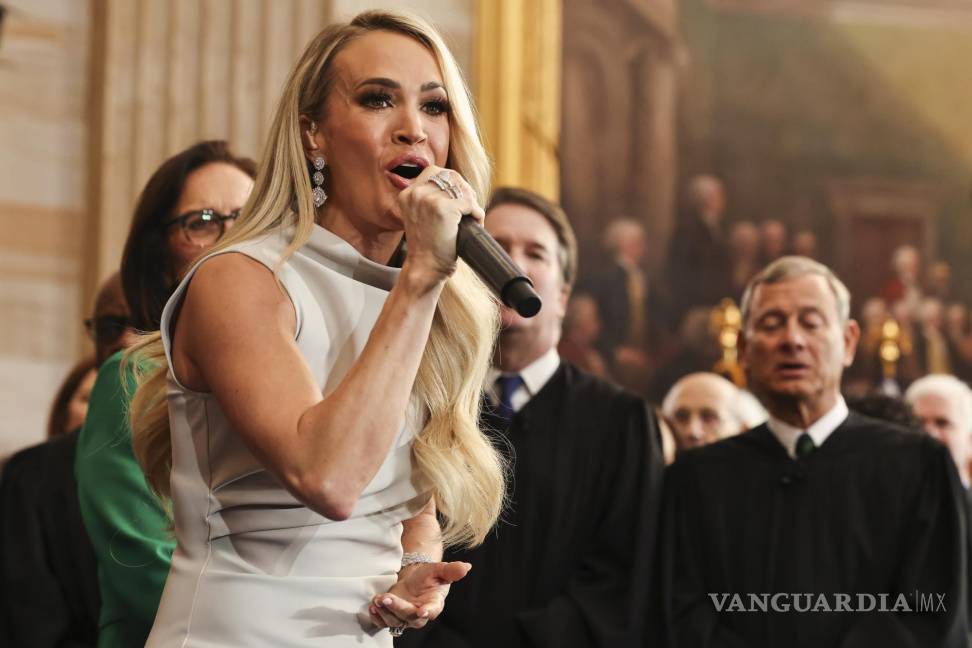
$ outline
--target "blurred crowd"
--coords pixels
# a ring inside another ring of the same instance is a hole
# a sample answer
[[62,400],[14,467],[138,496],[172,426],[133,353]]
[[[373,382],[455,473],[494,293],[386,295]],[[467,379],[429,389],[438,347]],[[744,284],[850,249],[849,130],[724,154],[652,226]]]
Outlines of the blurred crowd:
[[[670,240],[666,266],[660,276],[651,276],[646,267],[646,230],[639,221],[619,217],[606,226],[602,243],[604,263],[599,267],[581,269],[579,283],[569,302],[559,353],[587,371],[613,380],[659,404],[679,379],[695,372],[714,371],[745,388],[743,372],[724,361],[729,345],[718,322],[725,316],[726,304],[737,305],[747,283],[763,266],[785,255],[798,255],[821,261],[817,233],[807,228],[791,231],[779,220],[725,222],[726,195],[722,181],[706,174],[690,180],[675,232]],[[913,245],[901,245],[893,254],[879,295],[853,295],[854,314],[862,327],[862,340],[853,365],[844,376],[844,392],[859,398],[874,392],[900,396],[912,382],[927,374],[951,374],[965,382],[972,380],[972,332],[968,306],[957,297],[948,261],[924,259]]]

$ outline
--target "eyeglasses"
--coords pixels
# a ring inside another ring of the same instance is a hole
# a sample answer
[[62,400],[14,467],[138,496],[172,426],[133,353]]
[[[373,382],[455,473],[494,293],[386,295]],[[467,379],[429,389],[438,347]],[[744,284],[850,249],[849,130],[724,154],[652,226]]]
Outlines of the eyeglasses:
[[211,245],[220,239],[227,227],[226,223],[235,221],[240,215],[242,210],[238,209],[226,214],[221,214],[210,208],[188,212],[163,223],[163,230],[175,225],[179,225],[187,242],[199,246]]
[[108,344],[115,341],[128,329],[133,327],[131,320],[127,317],[119,315],[106,315],[98,317],[87,319],[83,322],[90,338],[96,343],[102,345]]

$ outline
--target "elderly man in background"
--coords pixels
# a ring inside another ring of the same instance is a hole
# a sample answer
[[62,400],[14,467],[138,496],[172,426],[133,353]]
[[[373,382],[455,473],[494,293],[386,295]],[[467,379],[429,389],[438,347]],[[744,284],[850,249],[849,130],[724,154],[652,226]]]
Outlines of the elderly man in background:
[[647,390],[650,367],[649,360],[653,352],[664,347],[670,323],[663,319],[668,312],[667,297],[659,283],[650,280],[644,266],[646,251],[646,234],[644,226],[634,219],[620,218],[609,223],[605,231],[603,245],[610,258],[608,265],[581,285],[581,289],[596,299],[603,326],[597,342],[597,348],[606,361],[613,378],[620,384],[643,395]]
[[687,194],[687,208],[683,212],[672,236],[668,255],[667,284],[675,302],[676,319],[673,328],[677,327],[685,313],[695,306],[712,306],[731,293],[731,279],[729,255],[723,222],[726,208],[726,194],[722,181],[712,175],[698,175],[689,180]]
[[[927,434],[945,444],[949,449],[966,492],[966,507],[972,518],[972,494],[970,490],[970,462],[972,458],[972,390],[962,381],[950,375],[934,374],[919,379],[912,383],[905,394],[905,400],[910,406]],[[972,624],[972,565],[968,565],[970,594],[969,607],[969,617]],[[967,528],[970,549],[972,549],[972,529]]]
[[771,415],[768,423],[708,446],[687,451],[667,470],[663,551],[663,603],[669,646],[861,648],[967,647],[966,517],[960,481],[946,448],[934,440],[897,425],[850,412],[840,392],[842,371],[851,363],[859,336],[858,324],[849,318],[850,300],[846,287],[827,267],[804,257],[782,257],[754,277],[743,296],[740,356],[750,387]]
[[708,372],[697,372],[686,376],[675,383],[666,395],[662,404],[662,413],[672,430],[678,452],[712,443],[739,433],[751,426],[747,424],[747,404],[741,390],[722,376]]
[[945,444],[949,448],[964,487],[970,489],[970,474],[969,465],[972,460],[972,390],[964,383],[951,375],[933,374],[921,378],[912,383],[905,394],[905,399],[911,406],[926,433]]

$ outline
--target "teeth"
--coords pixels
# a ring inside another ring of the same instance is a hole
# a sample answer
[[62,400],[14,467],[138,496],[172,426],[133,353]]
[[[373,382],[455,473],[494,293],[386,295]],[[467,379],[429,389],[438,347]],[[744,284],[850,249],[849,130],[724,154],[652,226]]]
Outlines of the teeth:
[[413,167],[417,168],[418,166],[417,164],[406,162],[405,162],[400,165],[400,166],[409,167]]

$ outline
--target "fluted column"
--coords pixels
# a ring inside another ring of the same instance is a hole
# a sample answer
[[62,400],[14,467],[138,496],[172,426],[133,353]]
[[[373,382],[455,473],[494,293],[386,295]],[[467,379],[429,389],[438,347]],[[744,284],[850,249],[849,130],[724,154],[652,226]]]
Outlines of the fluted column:
[[531,189],[554,200],[559,200],[559,146],[562,62],[561,57],[561,0],[480,0],[478,5],[475,67],[477,103],[487,147],[495,163],[493,186],[511,184]]
[[239,153],[257,158],[287,74],[308,40],[328,21],[331,3],[319,0],[93,0],[92,54],[89,123],[89,208],[85,227],[83,301],[90,303],[99,282],[117,269],[137,195],[148,178],[163,160],[200,139],[226,138]]

